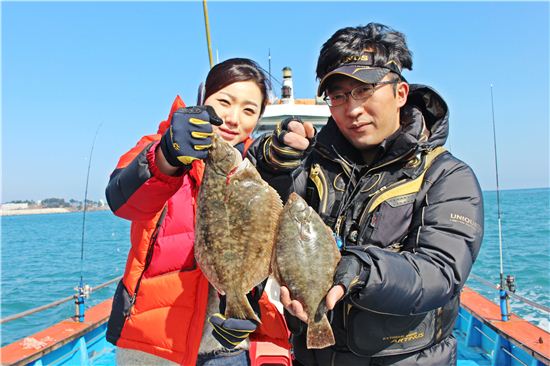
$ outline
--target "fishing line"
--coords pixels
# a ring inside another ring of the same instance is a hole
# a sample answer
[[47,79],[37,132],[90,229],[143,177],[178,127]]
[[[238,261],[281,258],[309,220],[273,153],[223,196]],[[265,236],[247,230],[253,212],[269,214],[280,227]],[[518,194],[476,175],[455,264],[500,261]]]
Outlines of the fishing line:
[[275,76],[273,76],[271,72],[266,70],[266,69],[259,65],[258,65],[260,69],[270,77],[270,83],[272,88],[272,86],[271,79],[275,80],[280,86],[283,86],[282,82],[278,80]]
[[86,216],[87,208],[87,199],[89,180],[92,158],[93,152],[97,136],[100,129],[102,125],[102,121],[98,126],[95,133],[92,144],[90,152],[87,173],[84,200],[83,213],[82,232],[81,241],[80,274],[80,278],[81,284],[83,279],[83,273],[84,251],[85,229]]

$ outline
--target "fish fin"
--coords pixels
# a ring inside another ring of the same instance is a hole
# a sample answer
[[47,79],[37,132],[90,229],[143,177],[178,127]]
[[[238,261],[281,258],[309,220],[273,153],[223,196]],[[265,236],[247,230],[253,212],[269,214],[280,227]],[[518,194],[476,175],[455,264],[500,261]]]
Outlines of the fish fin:
[[274,247],[276,244],[277,236],[280,223],[280,218],[283,208],[283,204],[281,199],[278,193],[273,187],[269,186],[268,189],[271,199],[271,206],[270,215],[269,219],[272,224],[271,227],[272,231],[273,243]]
[[307,349],[319,349],[328,347],[335,344],[335,341],[332,329],[326,315],[323,315],[318,323],[313,320],[308,321],[307,338]]
[[252,308],[245,294],[242,294],[232,291],[226,294],[226,302],[225,317],[228,318],[245,319],[252,320],[261,325],[261,321]]
[[324,296],[318,306],[318,307],[314,317],[314,322],[318,322],[321,321],[322,317],[327,313],[328,309],[326,305],[326,300]]
[[268,236],[271,238],[271,243],[269,244],[270,250],[268,250],[265,257],[260,260],[268,266],[268,272],[266,276],[262,273],[258,273],[258,277],[253,278],[260,283],[275,270],[275,249],[279,224],[280,214],[283,208],[283,205],[280,197],[276,190],[270,186],[266,186],[267,194],[269,198],[268,202],[269,212],[269,216],[266,221],[271,225],[266,229],[270,232]]

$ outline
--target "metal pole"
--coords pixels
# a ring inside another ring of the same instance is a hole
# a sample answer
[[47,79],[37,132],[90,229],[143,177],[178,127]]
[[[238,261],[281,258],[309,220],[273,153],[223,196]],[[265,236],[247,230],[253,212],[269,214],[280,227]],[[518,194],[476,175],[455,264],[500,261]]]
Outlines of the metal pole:
[[211,68],[214,66],[212,52],[210,35],[209,24],[208,15],[208,11],[207,7],[206,0],[203,0],[203,9],[204,13],[205,25],[207,41],[207,45],[209,57],[210,67]]

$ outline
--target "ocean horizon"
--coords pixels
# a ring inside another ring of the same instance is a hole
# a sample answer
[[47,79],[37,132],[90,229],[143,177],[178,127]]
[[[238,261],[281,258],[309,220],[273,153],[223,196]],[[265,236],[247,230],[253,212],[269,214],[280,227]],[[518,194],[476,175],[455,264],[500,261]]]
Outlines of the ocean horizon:
[[[130,245],[129,238],[130,222],[116,217],[109,211],[99,211],[87,212],[83,248],[82,243],[82,227],[83,211],[58,214],[39,214],[1,217],[1,317],[3,318],[73,295],[82,275],[86,284],[95,287],[123,274],[127,255]],[[500,190],[502,220],[504,275],[513,274],[516,278],[517,294],[545,306],[550,306],[550,188],[529,188]],[[498,284],[500,268],[496,197],[496,191],[483,191],[485,206],[485,235],[481,250],[472,271],[474,275],[494,284]],[[0,334],[2,346],[35,333],[74,315],[74,302],[69,302],[54,308],[17,320],[2,325]],[[550,332],[550,322],[548,314],[512,299],[512,311],[518,315]],[[87,308],[113,296],[116,283],[91,294],[86,301]],[[493,301],[498,301],[498,292],[471,277],[466,284]],[[81,262],[81,252],[85,258]]]

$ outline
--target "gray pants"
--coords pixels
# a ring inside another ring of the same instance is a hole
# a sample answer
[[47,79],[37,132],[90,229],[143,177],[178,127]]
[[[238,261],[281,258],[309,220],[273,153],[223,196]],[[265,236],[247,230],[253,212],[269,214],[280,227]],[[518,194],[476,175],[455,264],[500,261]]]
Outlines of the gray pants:
[[[179,364],[151,354],[136,350],[126,349],[117,347],[116,352],[116,366],[179,366]],[[241,349],[236,349],[238,350],[217,352],[210,354],[199,354],[196,365],[199,366],[250,366],[248,351]]]

